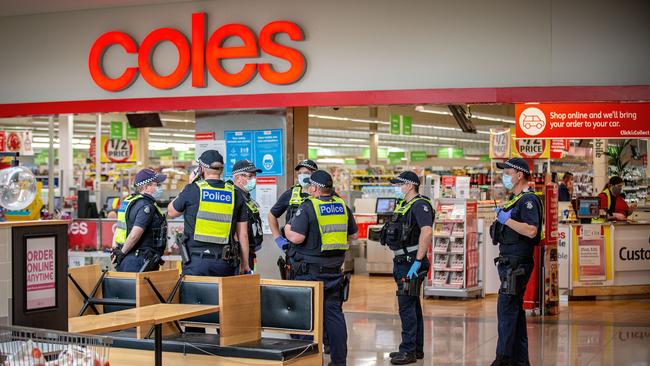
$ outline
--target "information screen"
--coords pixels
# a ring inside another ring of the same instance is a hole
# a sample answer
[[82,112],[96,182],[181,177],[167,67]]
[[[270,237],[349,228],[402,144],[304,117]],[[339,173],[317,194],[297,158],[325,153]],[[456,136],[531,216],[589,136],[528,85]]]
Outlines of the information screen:
[[396,199],[394,198],[377,198],[376,211],[376,213],[381,214],[386,214],[391,213],[395,210],[396,204]]
[[599,217],[600,199],[598,198],[579,198],[577,204],[578,211],[576,216],[579,218],[595,218]]

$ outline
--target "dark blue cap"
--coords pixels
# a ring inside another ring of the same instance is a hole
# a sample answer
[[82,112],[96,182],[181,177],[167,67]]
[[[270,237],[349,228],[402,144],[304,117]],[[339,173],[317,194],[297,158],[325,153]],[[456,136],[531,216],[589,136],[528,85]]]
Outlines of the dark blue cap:
[[294,170],[298,170],[302,167],[304,167],[311,170],[311,171],[315,171],[318,170],[318,166],[317,165],[313,160],[307,159],[299,162],[296,166]]
[[217,163],[224,164],[223,156],[216,150],[205,150],[197,160],[197,163],[204,168],[210,169],[212,164]]
[[258,168],[251,162],[247,160],[240,160],[235,163],[232,168],[232,174],[249,173],[260,173],[263,171],[262,170]]
[[145,185],[153,182],[157,183],[161,183],[166,180],[167,176],[163,174],[160,174],[153,170],[148,168],[146,168],[141,170],[137,173],[135,177],[135,181],[134,185],[137,187]]
[[418,186],[419,186],[420,182],[419,178],[417,174],[411,171],[403,171],[395,178],[390,180],[390,183],[395,184],[412,184]]
[[304,183],[311,185],[317,186],[323,188],[333,188],[333,181],[332,176],[327,172],[322,170],[318,170],[313,172],[309,178],[305,178]]
[[512,158],[504,162],[497,162],[496,164],[497,168],[502,169],[511,168],[522,172],[527,175],[531,174],[528,164],[523,158]]

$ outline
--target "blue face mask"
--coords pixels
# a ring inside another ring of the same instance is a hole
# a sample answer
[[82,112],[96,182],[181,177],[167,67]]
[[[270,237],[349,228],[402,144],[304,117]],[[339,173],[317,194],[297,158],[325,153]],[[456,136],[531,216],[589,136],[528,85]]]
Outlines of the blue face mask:
[[162,187],[161,186],[157,186],[155,191],[152,193],[152,197],[157,200],[161,198],[164,191]]
[[244,187],[246,190],[246,191],[250,192],[254,190],[256,186],[256,178],[252,178],[248,180]]
[[403,200],[405,196],[403,192],[402,191],[400,186],[396,186],[395,188],[394,186],[396,198],[401,199]]
[[504,174],[502,180],[504,186],[507,190],[511,190],[513,187],[512,176],[508,175],[509,174]]

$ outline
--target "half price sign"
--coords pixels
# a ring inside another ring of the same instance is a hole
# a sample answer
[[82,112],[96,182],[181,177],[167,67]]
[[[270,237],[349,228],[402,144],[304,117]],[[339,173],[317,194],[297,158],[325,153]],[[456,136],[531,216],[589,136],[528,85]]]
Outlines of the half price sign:
[[557,139],[571,139],[582,138],[586,139],[601,138],[621,139],[626,138],[650,138],[650,103],[592,103],[590,104],[517,104],[515,108],[516,118],[516,138]]

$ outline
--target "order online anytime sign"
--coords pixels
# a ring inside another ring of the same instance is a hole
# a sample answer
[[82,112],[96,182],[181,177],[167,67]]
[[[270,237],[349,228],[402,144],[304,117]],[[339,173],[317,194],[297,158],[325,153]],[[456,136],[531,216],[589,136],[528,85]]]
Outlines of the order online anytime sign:
[[635,138],[650,138],[650,103],[593,103],[589,104],[517,104],[515,108],[516,122],[516,138],[554,139],[581,138],[589,139],[594,138],[610,138],[614,139]]

